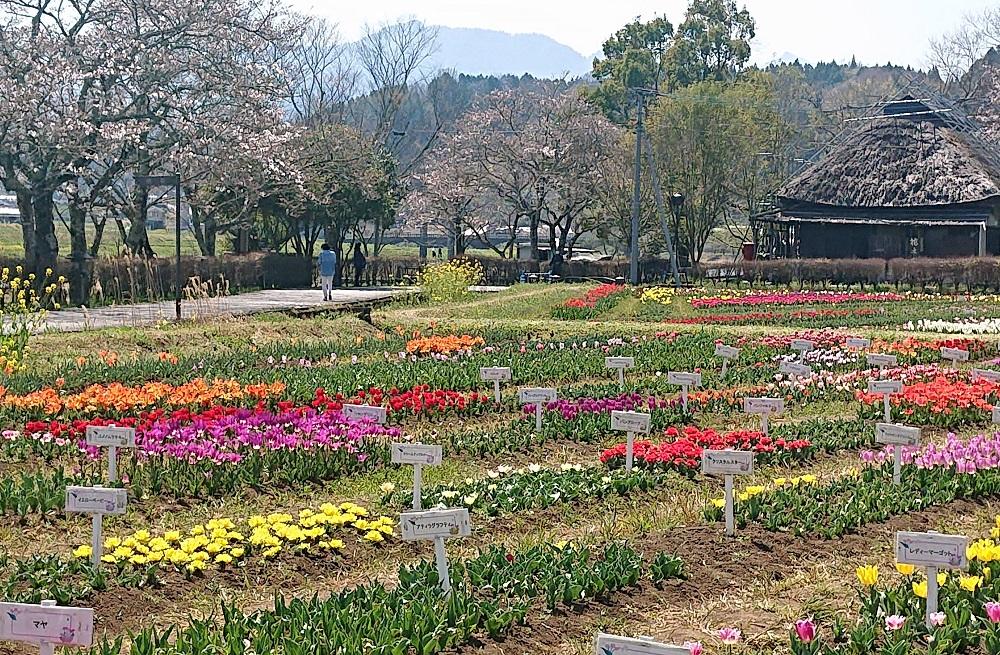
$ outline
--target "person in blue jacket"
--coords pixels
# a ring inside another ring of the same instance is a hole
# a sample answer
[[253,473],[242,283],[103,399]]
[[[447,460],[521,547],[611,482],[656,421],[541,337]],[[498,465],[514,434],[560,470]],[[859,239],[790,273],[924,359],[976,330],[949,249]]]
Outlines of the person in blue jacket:
[[321,248],[317,263],[325,302],[332,300],[332,291],[336,274],[337,262],[337,256],[332,250],[330,244],[324,243]]

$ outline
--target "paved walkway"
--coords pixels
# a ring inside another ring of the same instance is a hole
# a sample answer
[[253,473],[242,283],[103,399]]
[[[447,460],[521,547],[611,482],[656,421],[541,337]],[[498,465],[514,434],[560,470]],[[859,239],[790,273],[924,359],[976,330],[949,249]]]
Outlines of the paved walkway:
[[[342,308],[411,293],[413,288],[336,289],[332,302],[323,302],[321,290],[267,290],[204,300],[183,301],[182,318],[191,319],[230,315],[242,315],[271,312],[315,309],[323,306]],[[175,302],[168,301],[101,307],[86,310],[75,308],[48,312],[44,330],[53,331],[72,332],[109,327],[135,327],[155,324],[161,321],[173,320],[175,316]]]

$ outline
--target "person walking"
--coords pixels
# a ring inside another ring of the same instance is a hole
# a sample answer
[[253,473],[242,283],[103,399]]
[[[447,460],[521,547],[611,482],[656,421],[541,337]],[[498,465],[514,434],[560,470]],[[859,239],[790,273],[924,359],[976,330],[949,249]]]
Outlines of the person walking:
[[361,286],[361,278],[367,263],[360,243],[355,243],[353,255],[354,277],[354,286]]
[[332,291],[337,268],[337,257],[328,243],[324,243],[321,247],[321,251],[318,257],[317,261],[323,294],[323,301],[332,301]]

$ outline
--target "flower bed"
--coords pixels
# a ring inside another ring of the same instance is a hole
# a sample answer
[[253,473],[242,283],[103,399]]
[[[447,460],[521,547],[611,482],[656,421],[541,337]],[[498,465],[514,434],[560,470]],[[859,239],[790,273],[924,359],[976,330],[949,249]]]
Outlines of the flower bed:
[[285,391],[285,384],[279,381],[268,384],[251,384],[243,385],[233,380],[216,379],[212,383],[200,378],[177,386],[159,382],[152,382],[136,387],[130,387],[117,383],[91,385],[77,393],[65,393],[57,388],[49,387],[23,395],[6,394],[0,386],[0,401],[3,407],[36,416],[82,415],[87,416],[110,413],[123,414],[161,407],[201,407],[222,403],[244,400],[255,401],[279,397]]
[[887,302],[905,300],[905,296],[894,293],[884,292],[877,293],[832,291],[828,292],[806,291],[782,291],[770,292],[751,291],[747,292],[728,293],[724,295],[704,296],[690,299],[693,308],[708,308],[724,306],[792,305],[817,304],[839,304],[850,303]]
[[[822,625],[812,619],[799,620],[790,636],[792,652],[797,655],[813,654],[846,655],[863,652],[909,654],[913,653],[1000,652],[1000,560],[1000,516],[997,516],[989,538],[972,541],[967,550],[969,565],[968,571],[942,571],[937,574],[939,611],[931,614],[931,626],[926,625],[927,580],[925,572],[911,565],[898,563],[886,575],[872,564],[857,568],[858,594],[860,605],[853,629],[845,631],[835,625],[827,632]],[[966,645],[970,648],[927,649],[927,644]]]
[[[237,522],[227,518],[216,518],[185,531],[172,530],[157,535],[144,528],[125,536],[105,538],[102,561],[122,568],[171,567],[190,573],[198,573],[210,567],[243,566],[252,558],[273,559],[283,552],[309,555],[340,551],[346,546],[343,539],[352,537],[370,543],[380,543],[393,534],[394,521],[386,516],[371,518],[367,508],[347,502],[336,505],[325,503],[318,508],[301,510],[296,517],[286,513],[251,516],[248,520]],[[73,556],[88,559],[92,553],[90,545],[82,545],[73,550]]]
[[474,348],[486,345],[483,337],[475,337],[463,334],[463,335],[430,336],[411,339],[406,344],[406,353],[410,354],[427,355],[431,354],[446,355],[465,353],[470,354]]
[[593,318],[614,307],[618,302],[628,291],[627,286],[614,284],[602,284],[587,291],[583,296],[568,299],[553,311],[553,317],[561,319],[573,319],[577,320]]
[[[720,434],[710,429],[703,430],[691,425],[680,430],[672,426],[664,434],[667,440],[659,443],[643,440],[634,442],[633,448],[636,465],[655,470],[675,471],[692,476],[700,467],[704,449],[717,450],[729,449],[752,450],[759,455],[763,455],[768,462],[788,462],[806,457],[811,449],[811,443],[805,439],[786,440],[782,438],[772,438],[760,432],[738,431]],[[624,468],[628,444],[622,443],[600,453],[600,461],[612,469]]]
[[796,323],[804,321],[845,318],[864,317],[870,317],[883,314],[883,310],[864,308],[855,309],[835,309],[797,310],[789,312],[760,312],[723,314],[708,314],[691,317],[671,318],[668,322],[683,324],[701,324],[712,325],[716,324],[745,325],[760,323],[777,324]]
[[[890,406],[895,418],[909,423],[947,427],[988,422],[993,405],[997,402],[1000,385],[985,379],[970,381],[959,379],[957,375],[948,376],[940,375],[930,381],[907,382],[902,394],[895,394],[890,397]],[[856,397],[863,405],[863,415],[868,418],[877,419],[882,415],[883,395],[870,394],[865,390],[857,390]]]
[[904,330],[958,334],[1000,334],[1000,318],[985,318],[979,319],[973,318],[963,319],[957,318],[953,320],[939,320],[921,319],[915,322],[910,320],[902,326]]

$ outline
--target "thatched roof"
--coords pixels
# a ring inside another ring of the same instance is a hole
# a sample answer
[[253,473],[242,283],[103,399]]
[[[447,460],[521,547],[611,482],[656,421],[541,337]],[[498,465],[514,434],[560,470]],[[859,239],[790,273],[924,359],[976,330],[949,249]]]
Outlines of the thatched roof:
[[997,159],[980,136],[958,128],[937,125],[920,117],[896,118],[885,116],[866,121],[864,126],[786,184],[778,193],[779,198],[820,204],[850,207],[915,207],[975,202],[1000,197],[1000,165],[996,164]]

